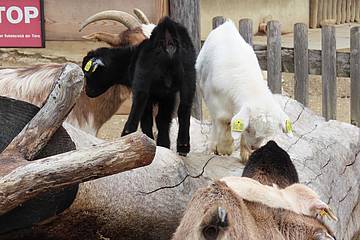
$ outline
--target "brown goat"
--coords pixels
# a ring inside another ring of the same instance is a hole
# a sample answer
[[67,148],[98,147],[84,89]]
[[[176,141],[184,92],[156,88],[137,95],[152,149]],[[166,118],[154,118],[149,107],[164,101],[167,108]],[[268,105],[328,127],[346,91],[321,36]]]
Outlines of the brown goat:
[[[48,64],[46,65],[39,65],[26,68],[12,69],[6,69],[0,70],[0,96],[4,96],[28,102],[40,107],[42,106],[62,71],[64,64]],[[96,135],[102,125],[114,115],[121,105],[130,95],[130,89],[121,85],[117,85],[110,88],[110,89],[100,96],[95,98],[89,98],[83,90],[74,107],[67,117],[66,122],[89,133],[89,134]]]
[[172,239],[177,240],[217,240],[221,239],[234,240],[240,239],[245,240],[258,240],[262,239],[273,240],[279,240],[283,239],[290,240],[329,240],[334,239],[330,230],[316,219],[281,209],[274,209],[258,203],[248,202],[242,199],[224,183],[220,181],[217,181],[210,186],[197,191],[190,202],[182,220]]

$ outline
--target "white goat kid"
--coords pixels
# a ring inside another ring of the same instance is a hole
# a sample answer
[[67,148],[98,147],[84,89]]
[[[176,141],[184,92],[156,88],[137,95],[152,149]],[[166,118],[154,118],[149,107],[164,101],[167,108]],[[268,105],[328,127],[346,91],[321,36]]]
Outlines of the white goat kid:
[[239,139],[241,135],[240,149],[241,161],[246,162],[253,150],[260,147],[265,137],[269,137],[281,131],[291,133],[291,123],[288,116],[284,112],[275,100],[264,79],[256,56],[251,46],[250,47],[240,35],[233,22],[228,21],[212,31],[206,40],[198,56],[196,65],[197,75],[204,98],[212,118],[213,128],[211,143],[211,148],[216,154],[223,155],[230,155],[233,151],[233,139]]

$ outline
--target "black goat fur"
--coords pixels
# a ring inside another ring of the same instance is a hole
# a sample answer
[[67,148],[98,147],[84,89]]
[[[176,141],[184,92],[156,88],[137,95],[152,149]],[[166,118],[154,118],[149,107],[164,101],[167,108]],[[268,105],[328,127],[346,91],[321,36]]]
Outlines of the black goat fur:
[[299,181],[298,175],[295,167],[291,160],[289,155],[286,151],[279,147],[275,141],[269,141],[267,144],[253,152],[250,157],[243,171],[242,176],[252,178],[264,184],[271,185],[274,183],[278,185],[279,187],[284,188],[294,183],[298,183]]
[[[153,105],[158,104],[158,113],[155,120],[158,131],[157,145],[170,148],[169,130],[175,108],[176,93],[180,93],[180,104],[178,110],[179,130],[177,144],[177,151],[182,155],[186,155],[190,150],[190,138],[189,133],[191,109],[196,87],[196,75],[195,66],[196,56],[194,47],[186,28],[165,16],[153,30],[150,39],[146,39],[139,45],[134,47],[112,48],[102,48],[89,52],[83,61],[83,67],[86,79],[86,92],[89,97],[99,96],[112,86],[116,84],[121,84],[132,87],[133,101],[129,117],[122,132],[122,136],[129,134],[136,131],[140,122],[142,131],[150,138],[154,138],[152,129],[153,125]],[[86,64],[91,60],[93,61],[101,59],[102,65],[85,69]]]

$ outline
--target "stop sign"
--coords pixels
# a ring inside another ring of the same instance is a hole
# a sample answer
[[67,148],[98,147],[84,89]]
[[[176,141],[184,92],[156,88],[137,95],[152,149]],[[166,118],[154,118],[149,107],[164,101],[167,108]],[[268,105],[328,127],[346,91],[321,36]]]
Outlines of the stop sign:
[[16,0],[0,0],[0,47],[44,47],[44,33],[43,10],[43,0],[24,0],[20,1]]

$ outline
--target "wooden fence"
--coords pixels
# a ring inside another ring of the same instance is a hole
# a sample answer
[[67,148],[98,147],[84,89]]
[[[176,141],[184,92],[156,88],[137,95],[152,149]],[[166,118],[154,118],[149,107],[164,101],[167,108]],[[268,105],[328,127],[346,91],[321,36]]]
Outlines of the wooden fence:
[[[282,80],[282,72],[294,73],[295,84],[294,91],[294,98],[306,106],[309,104],[309,74],[322,75],[322,111],[323,115],[327,120],[332,119],[336,119],[336,103],[337,99],[336,90],[336,77],[350,77],[351,99],[351,123],[360,127],[360,27],[352,27],[351,34],[350,53],[336,52],[336,46],[335,27],[328,25],[324,26],[321,31],[322,37],[322,50],[308,50],[308,28],[306,24],[300,23],[294,25],[294,48],[281,48],[281,38],[280,23],[277,21],[271,21],[267,23],[267,46],[254,46],[255,52],[258,58],[261,69],[267,71],[268,84],[273,93],[281,93]],[[252,37],[252,21],[249,19],[242,19],[239,23],[239,29],[240,33],[249,44],[253,46]],[[225,21],[225,17],[215,17],[213,20],[213,29],[220,25]]]

